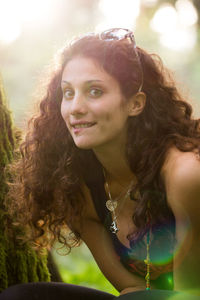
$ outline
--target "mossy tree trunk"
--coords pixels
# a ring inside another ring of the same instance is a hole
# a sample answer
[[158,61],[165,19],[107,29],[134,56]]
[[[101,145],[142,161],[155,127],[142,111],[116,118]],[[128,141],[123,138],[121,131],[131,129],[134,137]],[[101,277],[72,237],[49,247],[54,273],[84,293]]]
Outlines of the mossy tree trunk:
[[16,238],[17,233],[14,228],[11,227],[13,238],[12,239],[8,236],[6,227],[8,215],[7,214],[4,202],[8,187],[6,183],[6,178],[5,169],[6,165],[12,161],[16,140],[16,136],[13,129],[11,114],[7,107],[6,99],[1,78],[0,79],[0,292],[11,285],[21,283],[43,281],[50,281],[50,275],[47,266],[47,255],[37,253],[26,244],[21,245]]

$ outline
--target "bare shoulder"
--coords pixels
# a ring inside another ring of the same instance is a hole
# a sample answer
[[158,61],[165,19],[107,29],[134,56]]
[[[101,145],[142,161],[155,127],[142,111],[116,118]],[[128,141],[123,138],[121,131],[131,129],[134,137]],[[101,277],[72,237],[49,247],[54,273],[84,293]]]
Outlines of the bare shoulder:
[[198,184],[200,181],[200,158],[196,153],[192,152],[183,152],[179,150],[176,148],[172,148],[168,153],[167,157],[163,167],[163,174],[164,182],[168,184],[166,185],[172,184],[184,187],[186,186]]
[[192,152],[182,152],[175,148],[172,148],[169,152],[167,156],[162,170],[163,180],[165,185],[167,197],[168,202],[175,214],[187,211],[193,215],[194,217],[196,209],[197,212],[200,207],[200,158],[196,153]]

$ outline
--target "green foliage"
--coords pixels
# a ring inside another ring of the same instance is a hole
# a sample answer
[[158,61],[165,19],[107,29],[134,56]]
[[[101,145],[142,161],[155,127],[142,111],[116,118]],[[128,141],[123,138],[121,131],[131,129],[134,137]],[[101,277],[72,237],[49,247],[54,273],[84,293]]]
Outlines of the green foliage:
[[50,276],[47,267],[47,256],[45,255],[36,254],[27,244],[21,245],[17,239],[17,230],[10,224],[12,223],[7,212],[5,202],[5,198],[8,188],[6,181],[9,174],[5,172],[6,165],[12,161],[16,141],[18,137],[14,133],[11,115],[7,107],[5,94],[0,79],[0,292],[9,286],[18,283],[25,283],[31,281],[50,281]]
[[119,295],[119,293],[104,276],[99,269],[91,254],[86,245],[82,244],[79,248],[73,248],[70,254],[64,256],[64,251],[59,250],[55,251],[58,246],[57,244],[53,252],[53,256],[59,268],[63,281],[67,283],[80,285],[89,287],[101,290],[115,295]]

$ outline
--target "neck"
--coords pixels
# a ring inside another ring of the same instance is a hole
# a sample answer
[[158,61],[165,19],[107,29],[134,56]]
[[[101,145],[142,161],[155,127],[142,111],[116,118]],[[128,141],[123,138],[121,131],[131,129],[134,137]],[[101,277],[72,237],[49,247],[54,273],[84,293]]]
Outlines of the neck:
[[125,154],[125,150],[119,149],[115,149],[113,152],[113,148],[109,149],[99,150],[94,150],[94,152],[98,159],[101,163],[106,173],[106,180],[110,182],[116,181],[114,182],[116,182],[122,186],[126,186],[134,177],[134,175],[131,171],[126,158]]

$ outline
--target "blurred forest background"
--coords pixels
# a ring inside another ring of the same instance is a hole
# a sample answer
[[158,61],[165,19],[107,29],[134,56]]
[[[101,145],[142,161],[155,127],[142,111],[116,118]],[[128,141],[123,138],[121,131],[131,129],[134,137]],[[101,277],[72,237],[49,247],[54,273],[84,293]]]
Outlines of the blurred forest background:
[[[174,0],[170,1],[156,0],[35,0],[0,0],[0,70],[8,100],[8,105],[13,114],[15,125],[23,129],[33,104],[33,97],[42,73],[48,67],[56,52],[75,36],[88,32],[101,30],[113,27],[125,27],[134,31],[137,44],[150,52],[159,54],[165,63],[174,73],[176,80],[187,100],[194,106],[194,117],[200,117],[200,87],[199,83],[200,71],[200,0]],[[74,249],[70,255],[58,255],[55,250],[53,251],[55,259],[59,267],[63,280],[67,282],[89,286],[118,294],[112,286],[105,279],[98,269],[87,247],[84,245],[79,248]]]

